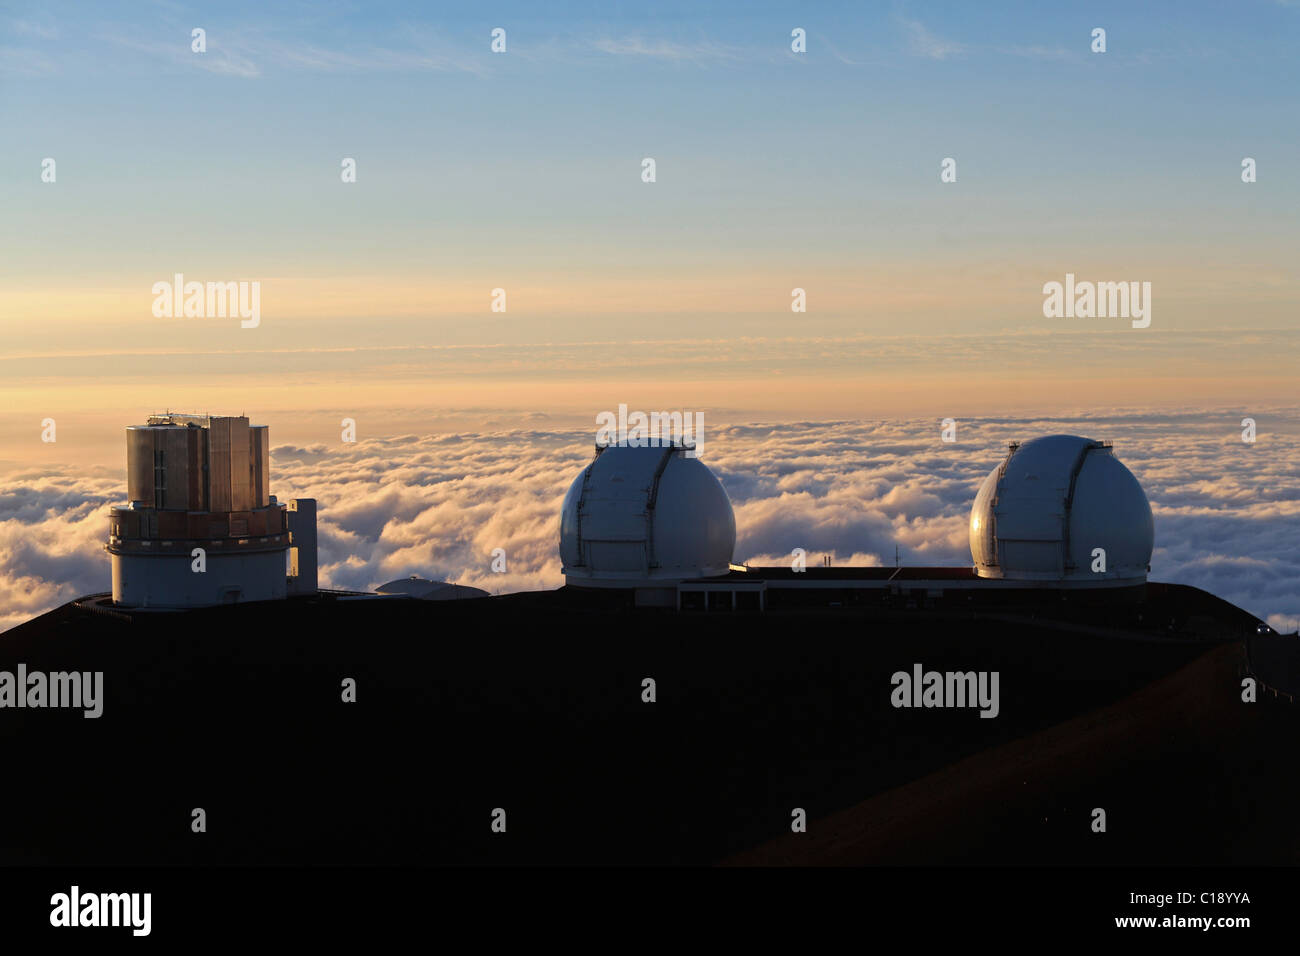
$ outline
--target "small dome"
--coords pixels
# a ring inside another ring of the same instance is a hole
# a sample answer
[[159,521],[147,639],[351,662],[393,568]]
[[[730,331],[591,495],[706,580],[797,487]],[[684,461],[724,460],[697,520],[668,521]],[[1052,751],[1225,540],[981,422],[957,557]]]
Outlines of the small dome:
[[1153,517],[1147,498],[1135,476],[1113,455],[1110,445],[1074,436],[1054,435],[1011,445],[1006,459],[987,476],[976,497],[970,519],[970,547],[979,577],[1013,580],[1058,582],[1073,586],[1107,586],[1135,584],[1145,582],[1154,541]]
[[470,586],[441,581],[430,581],[413,574],[409,578],[396,580],[383,585],[376,589],[378,593],[391,594],[402,594],[422,600],[454,600],[489,596],[487,591]]
[[597,587],[638,587],[722,574],[729,570],[736,538],[734,512],[724,488],[708,467],[679,447],[648,447],[598,446],[594,460],[575,478],[563,501],[560,528],[560,549],[563,571],[569,584]]

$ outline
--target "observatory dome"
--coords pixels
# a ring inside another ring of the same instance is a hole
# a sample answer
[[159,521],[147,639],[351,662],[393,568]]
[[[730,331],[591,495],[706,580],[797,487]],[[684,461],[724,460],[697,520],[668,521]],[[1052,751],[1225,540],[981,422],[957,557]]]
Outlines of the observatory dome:
[[681,447],[632,447],[598,446],[592,462],[575,478],[563,501],[560,528],[560,550],[563,569],[568,584],[591,587],[638,588],[727,573],[732,558],[736,535],[733,509],[724,488],[708,467]]
[[970,518],[970,548],[977,573],[982,578],[1051,582],[1073,587],[1130,585],[1145,582],[1153,547],[1153,519],[1149,503],[1137,479],[1113,454],[1109,444],[1074,436],[1056,435],[1011,444],[1006,458],[985,479],[975,499]]
[[416,599],[427,600],[453,600],[483,597],[489,596],[489,592],[479,588],[442,581],[434,581],[421,578],[417,575],[412,575],[408,578],[393,581],[376,588],[377,593],[400,595],[406,595]]

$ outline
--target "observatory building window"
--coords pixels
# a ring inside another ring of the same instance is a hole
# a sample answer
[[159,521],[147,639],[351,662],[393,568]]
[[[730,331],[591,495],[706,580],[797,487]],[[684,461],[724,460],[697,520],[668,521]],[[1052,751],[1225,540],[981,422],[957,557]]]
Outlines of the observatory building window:
[[154,507],[160,509],[165,508],[166,467],[165,458],[165,450],[155,450],[154,455]]

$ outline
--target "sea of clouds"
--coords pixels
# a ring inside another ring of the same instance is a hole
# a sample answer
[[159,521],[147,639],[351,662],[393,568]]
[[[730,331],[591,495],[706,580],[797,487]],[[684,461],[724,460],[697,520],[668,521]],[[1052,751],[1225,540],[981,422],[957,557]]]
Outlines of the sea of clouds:
[[[955,444],[941,441],[939,421],[841,421],[708,426],[700,458],[716,472],[735,505],[738,535],[736,561],[787,565],[793,548],[805,548],[812,566],[828,554],[834,564],[894,564],[896,547],[903,565],[968,565],[968,512],[979,483],[1004,455],[1007,441],[1063,432],[1108,440],[1147,490],[1155,516],[1156,542],[1151,578],[1200,586],[1266,619],[1278,630],[1294,631],[1300,621],[1300,469],[1300,436],[1295,409],[1253,413],[1259,430],[1255,443],[1244,443],[1238,413],[1118,414],[1106,417],[960,421]],[[556,587],[562,583],[557,548],[559,504],[570,482],[592,456],[592,432],[533,429],[388,438],[272,449],[272,488],[282,501],[299,495],[319,499],[321,586],[365,590],[412,574],[503,592]],[[124,477],[120,467],[17,471],[0,481],[0,631],[78,596],[110,589],[105,543],[108,505],[123,503]],[[496,547],[506,550],[507,573],[491,572],[491,554]]]

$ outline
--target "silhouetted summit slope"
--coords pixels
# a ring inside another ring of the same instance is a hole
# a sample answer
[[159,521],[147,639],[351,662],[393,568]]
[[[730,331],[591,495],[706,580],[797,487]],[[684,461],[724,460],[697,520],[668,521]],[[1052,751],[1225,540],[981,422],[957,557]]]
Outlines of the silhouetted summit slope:
[[[733,864],[979,864],[992,861],[1047,865],[1063,862],[1101,864],[1295,863],[1300,860],[1300,829],[1294,822],[1294,741],[1299,725],[1294,705],[1243,705],[1239,693],[1242,658],[1238,644],[1220,645],[1170,675],[1109,706],[973,756],[817,822],[808,834],[785,836],[728,860]],[[1106,833],[1091,832],[1092,813],[1098,806],[1108,812]]]
[[[1097,858],[1086,810],[1104,805],[1111,820],[1103,860],[1206,862],[1295,859],[1284,799],[1258,790],[1279,785],[1296,729],[1295,708],[1278,700],[1242,705],[1234,663],[1256,619],[1201,591],[1150,584],[1143,603],[1038,602],[987,609],[879,607],[692,613],[630,609],[615,595],[583,595],[568,589],[462,601],[300,599],[167,614],[106,615],[67,605],[0,636],[0,669],[104,671],[104,716],[88,721],[78,712],[0,709],[0,741],[14,775],[0,794],[0,860],[7,863],[294,862],[714,862],[788,834],[792,807],[808,811],[807,847],[823,846],[827,816],[877,797],[906,839],[895,843],[872,837],[797,859],[1017,861],[1059,851],[1058,863]],[[927,670],[1000,672],[1000,714],[983,720],[976,709],[894,708],[890,675],[918,664]],[[1031,798],[1009,800],[1007,787],[1028,759],[1037,766]],[[208,833],[191,833],[191,810],[207,811]],[[1044,812],[1061,834],[1081,832],[1043,843]],[[491,832],[491,812],[506,809],[507,833]],[[343,679],[356,680],[357,702],[341,701]],[[642,702],[642,680],[656,681],[657,702]]]

